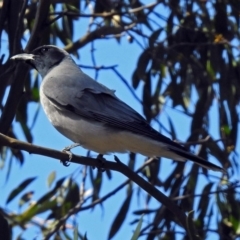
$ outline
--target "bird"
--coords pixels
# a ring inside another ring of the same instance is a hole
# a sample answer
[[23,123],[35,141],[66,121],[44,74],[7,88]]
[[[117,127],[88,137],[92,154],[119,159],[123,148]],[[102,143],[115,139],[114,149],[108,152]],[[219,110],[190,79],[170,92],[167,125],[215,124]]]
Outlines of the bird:
[[10,58],[15,61],[22,61],[30,65],[38,71],[42,78],[40,89],[40,102],[47,117],[51,123],[58,131],[77,145],[79,145],[86,149],[91,150],[102,155],[116,152],[121,153],[128,152],[139,153],[147,157],[163,157],[184,162],[189,160],[202,167],[208,169],[215,171],[225,172],[224,169],[190,152],[183,146],[163,135],[156,130],[147,122],[145,118],[117,97],[114,91],[94,80],[90,76],[86,75],[74,61],[69,53],[63,49],[53,45],[44,45],[37,48],[30,53],[21,53]]

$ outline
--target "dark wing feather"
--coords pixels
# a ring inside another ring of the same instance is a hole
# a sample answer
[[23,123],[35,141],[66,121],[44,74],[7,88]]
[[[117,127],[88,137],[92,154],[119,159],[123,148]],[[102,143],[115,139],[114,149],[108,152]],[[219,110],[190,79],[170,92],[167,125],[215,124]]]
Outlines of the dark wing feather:
[[90,121],[94,120],[110,126],[117,129],[130,131],[133,133],[145,136],[150,138],[154,140],[162,142],[168,145],[182,150],[187,152],[186,148],[174,142],[168,138],[158,132],[152,128],[144,118],[134,110],[126,104],[114,96],[107,93],[98,92],[96,93],[91,89],[85,89],[81,91],[81,93],[76,95],[67,103],[61,103],[56,99],[54,99],[49,96],[47,96],[52,102],[60,107],[75,113],[76,114],[89,120]]

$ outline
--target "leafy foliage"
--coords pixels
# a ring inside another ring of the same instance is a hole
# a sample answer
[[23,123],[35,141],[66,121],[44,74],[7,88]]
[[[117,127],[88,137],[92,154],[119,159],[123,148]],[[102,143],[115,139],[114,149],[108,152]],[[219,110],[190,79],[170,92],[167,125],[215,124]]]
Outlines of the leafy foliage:
[[[151,161],[138,171],[142,177],[151,183],[155,188],[165,192],[183,211],[188,213],[187,222],[189,229],[184,229],[177,220],[177,216],[172,213],[161,202],[157,208],[151,205],[152,194],[144,195],[141,188],[133,192],[132,181],[126,181],[104,196],[100,191],[104,187],[103,176],[105,172],[110,182],[112,174],[109,170],[103,172],[83,167],[83,178],[81,183],[71,176],[56,180],[55,172],[49,175],[48,180],[49,191],[40,193],[43,196],[33,202],[34,192],[29,185],[35,178],[26,179],[14,189],[9,190],[7,203],[18,198],[20,210],[17,214],[13,209],[8,209],[2,206],[0,210],[0,219],[6,218],[12,231],[16,227],[20,227],[27,231],[24,227],[45,212],[49,215],[37,226],[43,237],[48,240],[52,235],[56,239],[87,239],[87,233],[75,224],[71,235],[65,226],[70,222],[69,217],[85,210],[91,211],[95,206],[101,204],[124,187],[128,188],[126,198],[120,199],[115,210],[116,217],[109,228],[109,239],[113,238],[121,228],[128,214],[138,217],[132,222],[135,240],[138,236],[150,240],[156,237],[160,239],[176,239],[178,235],[183,239],[198,238],[205,239],[214,232],[221,239],[234,239],[240,236],[239,183],[233,181],[239,177],[239,152],[237,146],[239,139],[240,64],[239,51],[239,21],[240,5],[237,1],[225,0],[207,1],[185,0],[171,1],[158,1],[146,4],[139,0],[129,1],[102,1],[56,0],[24,1],[2,0],[0,4],[0,34],[8,39],[8,50],[1,47],[0,76],[1,80],[0,93],[1,111],[0,132],[17,139],[15,116],[28,142],[32,143],[34,138],[32,130],[35,121],[38,116],[39,107],[36,111],[34,121],[29,123],[29,108],[30,103],[39,104],[39,92],[38,75],[32,76],[25,65],[13,66],[8,57],[22,52],[23,41],[27,41],[24,51],[29,52],[39,45],[62,43],[67,51],[79,57],[78,50],[91,43],[94,50],[94,42],[102,40],[117,41],[120,49],[122,39],[127,35],[128,42],[139,46],[141,53],[132,72],[131,84],[117,71],[115,66],[107,68],[97,66],[94,59],[94,51],[92,51],[93,67],[97,75],[102,69],[115,71],[116,75],[131,91],[136,100],[141,102],[144,115],[150,123],[155,122],[176,141],[178,131],[174,125],[175,119],[168,115],[169,128],[159,123],[158,117],[167,108],[180,112],[188,119],[190,132],[185,145],[207,160],[212,155],[228,171],[229,175],[211,175],[205,170],[201,170],[196,164],[187,169],[184,163],[178,162],[173,165],[166,179],[161,178],[162,161]],[[20,148],[7,148],[1,144],[1,169],[8,168],[6,179],[11,178],[11,169],[15,161],[24,164],[25,158]],[[83,18],[90,19],[85,35],[76,37],[76,29]],[[145,208],[131,213],[130,203],[137,199],[145,201]],[[217,105],[218,118],[213,120],[218,132],[213,136],[212,131],[211,108]],[[135,172],[135,154],[130,154],[128,167]],[[91,183],[93,191],[83,188],[87,177]],[[138,98],[134,90],[142,89],[142,100]],[[202,192],[196,191],[200,183]],[[30,203],[27,208],[21,207],[26,203]],[[194,224],[194,230],[190,227],[192,220]],[[86,204],[90,196],[91,205]]]

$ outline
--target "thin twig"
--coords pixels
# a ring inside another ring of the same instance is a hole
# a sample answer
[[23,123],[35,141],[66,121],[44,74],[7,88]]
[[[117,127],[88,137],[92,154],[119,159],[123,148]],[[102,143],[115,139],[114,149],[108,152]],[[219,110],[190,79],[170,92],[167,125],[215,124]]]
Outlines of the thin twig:
[[138,102],[142,104],[142,103],[141,99],[137,96],[135,92],[129,84],[127,80],[118,72],[116,68],[112,68],[112,70],[121,80],[126,86],[129,90],[133,96]]
[[73,12],[67,11],[63,11],[50,13],[50,15],[59,15],[60,17],[65,16],[82,17],[87,17],[85,18],[94,17],[92,18],[97,17],[108,18],[113,16],[116,15],[122,15],[120,16],[127,14],[136,13],[141,11],[145,9],[151,9],[155,7],[155,6],[160,3],[157,1],[158,2],[151,3],[147,5],[143,5],[143,6],[128,10],[129,11],[119,12],[110,12],[96,13],[86,14]]
[[[99,199],[96,200],[90,204],[86,206],[79,208],[76,209],[76,213],[89,209],[90,209],[98,204],[102,203],[110,197],[114,195],[120,190],[131,182],[131,179],[129,179],[125,181],[113,190],[112,191],[108,193],[104,196]],[[142,171],[143,169],[154,161],[156,160],[153,158],[151,158],[145,162],[140,168],[135,171],[135,173],[138,173]]]
[[209,192],[205,192],[198,194],[188,194],[184,195],[171,198],[174,201],[182,200],[188,198],[192,198],[206,196],[214,194],[225,193],[232,189],[235,189],[240,187],[240,185],[231,185],[231,186],[225,189],[218,190]]
[[[49,232],[48,233],[45,237],[44,239],[46,240],[50,239],[51,236],[59,230],[62,225],[66,222],[68,218],[74,214],[74,208],[73,208],[69,210],[67,214],[58,220],[54,228]],[[77,206],[81,206],[82,202],[80,201],[77,205]]]
[[77,65],[81,68],[90,69],[92,69],[97,70],[95,69],[100,70],[107,70],[112,69],[117,67],[118,65],[107,66],[101,65],[99,66],[95,65],[97,66],[92,66],[80,64]]
[[65,46],[65,50],[71,53],[78,50],[80,48],[93,41],[94,40],[100,39],[104,39],[105,36],[109,35],[113,35],[118,34],[122,32],[126,31],[136,26],[136,23],[132,23],[123,27],[121,26],[116,27],[112,26],[102,26],[91,32],[89,32],[80,39],[76,41]]

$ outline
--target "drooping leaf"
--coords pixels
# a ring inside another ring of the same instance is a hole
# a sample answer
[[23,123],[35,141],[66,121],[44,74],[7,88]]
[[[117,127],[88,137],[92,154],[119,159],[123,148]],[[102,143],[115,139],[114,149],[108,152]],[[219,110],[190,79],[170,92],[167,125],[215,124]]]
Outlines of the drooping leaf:
[[142,210],[138,210],[133,212],[133,214],[138,215],[143,215],[150,214],[157,211],[156,209],[144,209]]
[[153,45],[157,42],[156,41],[158,38],[163,29],[162,27],[153,32],[151,36],[149,38],[149,44],[150,48],[153,47],[155,46]]
[[30,191],[26,193],[25,193],[21,198],[19,202],[19,207],[22,207],[23,205],[31,200],[34,193],[34,191]]
[[78,240],[78,226],[75,226],[74,229],[74,235],[73,240]]
[[210,207],[209,204],[210,199],[208,193],[210,192],[213,185],[213,183],[209,182],[211,183],[206,184],[206,185],[203,190],[203,192],[202,190],[203,195],[200,199],[198,208],[200,212],[199,215],[198,219],[200,219],[202,223],[204,223],[204,219],[207,214],[207,211],[209,208]]
[[13,190],[9,195],[6,202],[8,204],[10,202],[20,193],[31,183],[37,178],[35,177],[31,177],[33,178],[28,178],[21,183],[20,183],[18,187]]
[[51,186],[53,182],[56,178],[56,171],[52,171],[49,175],[47,180],[48,186],[48,187],[52,187]]
[[138,238],[140,234],[143,220],[144,215],[142,215],[141,218],[140,218],[136,228],[132,237],[131,236],[131,240],[138,240]]
[[137,65],[137,67],[133,75],[132,80],[133,86],[135,90],[138,86],[139,82],[139,80],[145,80],[146,74],[146,70],[150,60],[150,56],[149,49],[146,49],[140,56]]
[[123,223],[126,218],[130,205],[132,197],[132,193],[133,192],[129,193],[127,197],[124,201],[117,214],[112,224],[108,237],[108,239],[112,239],[116,234],[119,230]]

